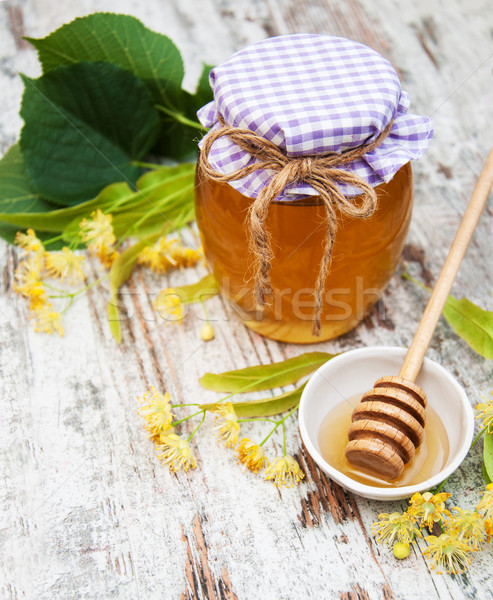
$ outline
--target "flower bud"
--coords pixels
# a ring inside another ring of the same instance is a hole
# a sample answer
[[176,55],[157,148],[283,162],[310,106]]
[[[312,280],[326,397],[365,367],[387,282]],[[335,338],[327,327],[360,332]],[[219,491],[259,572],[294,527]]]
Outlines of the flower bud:
[[215,333],[213,327],[209,324],[211,323],[206,323],[202,328],[200,333],[202,340],[206,341],[206,342],[211,340],[215,338]]
[[400,542],[396,542],[393,547],[393,552],[395,557],[399,559],[403,559],[408,557],[410,553],[410,548],[409,544]]

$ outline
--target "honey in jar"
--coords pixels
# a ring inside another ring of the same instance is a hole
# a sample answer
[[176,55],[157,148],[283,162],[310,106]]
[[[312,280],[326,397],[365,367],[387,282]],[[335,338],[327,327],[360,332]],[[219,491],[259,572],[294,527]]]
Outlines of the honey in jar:
[[228,185],[197,176],[196,199],[196,214],[206,258],[223,293],[245,324],[256,332],[277,340],[296,343],[305,343],[330,339],[343,334],[353,328],[368,312],[375,303],[394,272],[401,254],[412,214],[412,170],[409,163],[401,168],[390,182],[377,186],[378,207],[373,216],[365,220],[347,218],[341,219],[333,251],[331,270],[326,279],[324,308],[321,317],[321,335],[317,339],[312,333],[314,303],[313,298],[313,285],[317,277],[325,236],[323,204],[315,199],[270,203],[267,226],[271,234],[274,255],[270,275],[274,292],[270,305],[261,312],[255,310],[250,266],[248,231],[245,219],[251,200]]
[[[355,42],[331,36],[298,34],[267,39],[239,52],[210,72],[215,100],[199,110],[198,117],[209,132],[202,141],[195,193],[197,221],[206,258],[225,297],[246,326],[268,337],[287,342],[306,343],[331,339],[348,331],[361,321],[380,297],[399,260],[412,215],[412,170],[409,162],[424,153],[433,132],[429,118],[406,113],[409,101],[391,64],[374,50]],[[360,208],[371,196],[374,204],[370,212]]]

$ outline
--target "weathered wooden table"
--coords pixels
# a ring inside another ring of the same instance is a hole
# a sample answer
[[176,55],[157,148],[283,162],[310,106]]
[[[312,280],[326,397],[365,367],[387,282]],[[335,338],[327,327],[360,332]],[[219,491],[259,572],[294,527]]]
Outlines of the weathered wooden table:
[[[2,242],[0,257],[0,292],[1,454],[0,597],[9,599],[108,598],[130,599],[179,598],[275,599],[326,598],[493,598],[493,548],[477,554],[466,576],[433,575],[418,551],[401,563],[371,537],[371,525],[378,513],[404,509],[405,502],[379,503],[355,497],[328,480],[301,449],[295,419],[288,428],[288,451],[296,455],[308,476],[298,488],[278,491],[273,485],[239,467],[233,453],[222,448],[212,436],[210,420],[194,440],[198,469],[173,475],[159,464],[136,411],[136,397],[153,383],[181,402],[218,399],[200,388],[197,378],[206,371],[218,371],[291,357],[310,349],[266,340],[244,328],[216,297],[207,304],[218,336],[211,344],[200,341],[201,320],[193,317],[172,331],[156,319],[150,303],[160,288],[195,281],[204,270],[177,272],[163,279],[138,271],[122,292],[127,314],[121,347],[112,340],[105,318],[108,289],[104,284],[80,298],[66,315],[65,338],[33,333],[24,301],[12,292],[13,271],[18,261],[18,253]],[[137,16],[148,26],[171,36],[185,56],[188,86],[198,78],[201,59],[214,65],[238,48],[267,36],[292,32],[317,32],[347,36],[376,48],[397,66],[415,112],[434,116],[436,136],[425,158],[415,166],[415,210],[404,258],[409,271],[429,284],[436,277],[491,142],[493,43],[493,14],[488,0],[432,0],[363,2],[318,0],[147,0],[14,0],[0,2],[0,150],[2,154],[18,137],[22,123],[18,115],[22,86],[18,72],[39,75],[35,52],[21,36],[41,36],[75,17],[95,11],[123,12]],[[356,330],[338,340],[312,348],[336,352],[372,344],[408,345],[426,302],[426,293],[396,274],[378,307]],[[473,406],[491,392],[493,364],[480,358],[442,320],[428,352],[464,384]],[[465,296],[491,311],[493,209],[489,203],[453,290],[457,297]],[[479,446],[452,477],[447,488],[462,507],[474,507],[482,483]]]

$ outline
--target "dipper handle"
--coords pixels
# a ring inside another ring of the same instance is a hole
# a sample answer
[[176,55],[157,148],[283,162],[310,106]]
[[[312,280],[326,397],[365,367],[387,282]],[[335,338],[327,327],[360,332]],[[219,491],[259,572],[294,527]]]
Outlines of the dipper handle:
[[468,205],[439,276],[437,280],[412,342],[405,357],[399,376],[410,381],[414,382],[420,370],[426,352],[446,301],[486,202],[493,183],[493,150],[492,148],[484,165]]

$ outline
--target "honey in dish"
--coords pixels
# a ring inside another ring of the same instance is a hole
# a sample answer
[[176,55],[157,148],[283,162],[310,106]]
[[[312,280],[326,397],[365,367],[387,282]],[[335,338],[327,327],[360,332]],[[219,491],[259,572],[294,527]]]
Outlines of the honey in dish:
[[345,456],[345,450],[348,440],[347,432],[351,423],[351,413],[361,400],[362,394],[358,394],[339,404],[328,413],[321,425],[318,438],[320,450],[323,457],[331,466],[352,479],[360,483],[377,487],[396,487],[417,484],[428,479],[443,468],[448,458],[449,452],[448,436],[443,424],[435,411],[428,405],[427,414],[423,443],[417,448],[414,458],[406,465],[400,477],[391,481],[387,481],[378,476],[355,468],[347,460]]
[[198,172],[195,195],[196,215],[205,255],[224,296],[248,327],[267,337],[293,343],[307,343],[326,340],[342,335],[357,325],[367,314],[392,276],[400,257],[411,218],[412,204],[412,167],[407,163],[394,176],[390,182],[377,187],[378,207],[374,215],[367,219],[341,217],[332,256],[332,265],[327,280],[321,332],[321,337],[313,337],[314,290],[326,235],[324,224],[325,208],[317,198],[287,202],[273,202],[270,207],[266,226],[272,237],[273,260],[270,275],[274,293],[262,314],[254,310],[252,258],[248,249],[249,239],[245,222],[252,199],[242,195],[228,184],[215,182]]

